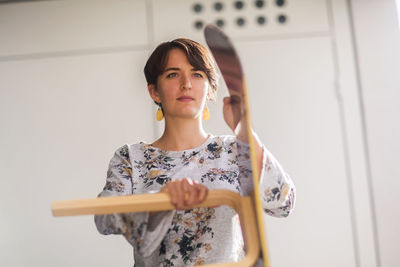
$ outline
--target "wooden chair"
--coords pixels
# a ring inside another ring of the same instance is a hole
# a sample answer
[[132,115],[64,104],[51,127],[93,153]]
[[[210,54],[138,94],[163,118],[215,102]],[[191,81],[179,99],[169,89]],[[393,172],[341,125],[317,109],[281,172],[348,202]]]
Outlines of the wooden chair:
[[[169,195],[165,193],[158,193],[154,194],[147,194],[123,196],[107,197],[88,199],[61,201],[54,202],[51,207],[53,215],[57,217],[63,216],[86,215],[137,212],[146,212],[172,210],[176,208],[170,202]],[[241,267],[254,266],[260,254],[260,246],[256,220],[256,216],[253,201],[250,196],[245,197],[241,196],[237,193],[227,190],[211,190],[208,194],[207,199],[201,204],[193,207],[207,207],[225,205],[229,206],[235,210],[239,215],[245,247],[245,256],[240,262],[218,263],[204,266],[217,267],[234,266]]]
[[[259,187],[259,175],[253,138],[249,138],[251,162],[252,166],[254,191],[252,197],[243,197],[236,193],[226,190],[214,190],[210,191],[207,198],[202,204],[194,207],[207,207],[223,205],[227,205],[235,209],[239,215],[245,246],[246,255],[240,262],[211,264],[206,266],[234,266],[243,267],[255,265],[261,250],[264,261],[264,267],[269,267],[269,264],[263,219],[263,211],[261,205],[261,198],[259,194],[254,192],[260,192]],[[159,193],[155,194],[149,194],[99,198],[93,199],[64,201],[54,202],[52,206],[53,216],[63,216],[97,214],[108,214],[115,213],[174,210],[174,206],[170,204],[170,200],[168,195],[164,193]],[[235,85],[229,91],[231,96],[235,95],[244,100],[244,107],[247,124],[247,132],[249,137],[253,136],[252,135],[250,113],[247,89],[240,61],[231,41],[228,36],[217,27],[213,25],[208,25],[205,28],[205,39],[214,57],[225,80],[228,79],[231,85]],[[231,80],[232,73],[236,74],[235,79]],[[225,67],[227,68],[225,76]]]

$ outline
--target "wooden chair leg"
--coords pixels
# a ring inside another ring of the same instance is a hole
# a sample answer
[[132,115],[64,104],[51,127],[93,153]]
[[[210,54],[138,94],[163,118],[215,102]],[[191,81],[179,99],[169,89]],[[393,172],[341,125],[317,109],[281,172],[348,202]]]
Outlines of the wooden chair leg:
[[[165,193],[158,193],[154,194],[147,194],[123,196],[107,197],[88,199],[61,201],[53,202],[51,206],[52,212],[54,217],[82,215],[93,215],[119,213],[138,212],[144,212],[172,210],[176,208],[170,202],[169,196]],[[220,263],[206,265],[204,266],[215,267],[236,266],[238,267],[253,266],[256,262],[260,253],[260,246],[256,220],[255,208],[251,197],[243,197],[234,192],[226,190],[211,190],[208,195],[206,200],[202,203],[193,207],[207,207],[223,205],[227,205],[233,208],[239,215],[245,246],[246,255],[240,262]]]

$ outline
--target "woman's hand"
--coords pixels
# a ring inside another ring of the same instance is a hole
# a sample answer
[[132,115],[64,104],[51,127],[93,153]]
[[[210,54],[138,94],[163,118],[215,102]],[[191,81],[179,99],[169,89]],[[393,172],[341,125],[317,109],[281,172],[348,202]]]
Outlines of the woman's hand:
[[234,133],[239,123],[244,116],[244,111],[242,98],[240,96],[232,95],[231,96],[223,98],[223,111],[224,119],[227,124],[232,130]]
[[186,209],[191,206],[199,204],[205,200],[208,193],[208,189],[204,186],[195,181],[194,181],[189,178],[185,178],[181,180],[174,180],[167,183],[159,192],[164,192],[169,194],[171,199],[171,204],[173,204],[176,209]]
[[263,150],[262,145],[258,137],[253,130],[250,130],[250,136],[248,130],[248,124],[246,116],[246,112],[245,103],[243,97],[239,95],[236,91],[231,90],[230,92],[231,96],[223,99],[224,104],[223,111],[225,121],[239,140],[245,143],[250,143],[250,137],[253,141],[257,163],[259,169],[259,173],[261,173],[262,167],[262,160]]
[[235,92],[232,92],[231,96],[223,98],[224,105],[223,108],[224,119],[227,124],[232,130],[239,140],[248,143],[247,123],[245,106],[243,96],[236,94],[232,94]]

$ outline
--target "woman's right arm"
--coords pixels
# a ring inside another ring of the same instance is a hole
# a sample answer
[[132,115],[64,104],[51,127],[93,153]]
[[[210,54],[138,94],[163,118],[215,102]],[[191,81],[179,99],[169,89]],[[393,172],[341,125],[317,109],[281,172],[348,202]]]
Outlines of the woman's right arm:
[[[112,234],[122,234],[127,240],[134,247],[136,251],[141,253],[145,256],[155,250],[161,242],[170,225],[173,215],[172,211],[158,213],[157,216],[149,216],[149,212],[127,213],[118,214],[96,215],[94,219],[97,228],[100,233],[105,235]],[[110,162],[107,174],[106,183],[103,190],[98,196],[102,197],[128,195],[133,194],[133,185],[132,168],[127,144],[117,150]]]
[[[118,196],[132,194],[132,167],[129,158],[128,147],[124,146],[117,150],[110,161],[105,185],[102,192],[97,197]],[[127,231],[126,226],[126,217],[120,214],[112,214],[108,215],[95,215],[95,223],[99,232],[106,235],[111,234],[123,234]]]

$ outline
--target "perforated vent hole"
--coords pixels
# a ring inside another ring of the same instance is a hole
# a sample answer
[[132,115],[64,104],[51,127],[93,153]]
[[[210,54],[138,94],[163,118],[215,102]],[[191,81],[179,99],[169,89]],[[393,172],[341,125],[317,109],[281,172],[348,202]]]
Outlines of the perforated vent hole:
[[191,5],[191,11],[193,15],[193,28],[199,31],[203,29],[205,24],[209,23],[213,23],[221,28],[226,27],[235,27],[242,30],[247,29],[251,29],[255,27],[259,29],[263,28],[268,29],[268,26],[274,25],[278,25],[282,26],[288,24],[288,15],[285,11],[288,4],[289,0],[245,0],[217,0],[208,2],[204,1],[194,0]]

